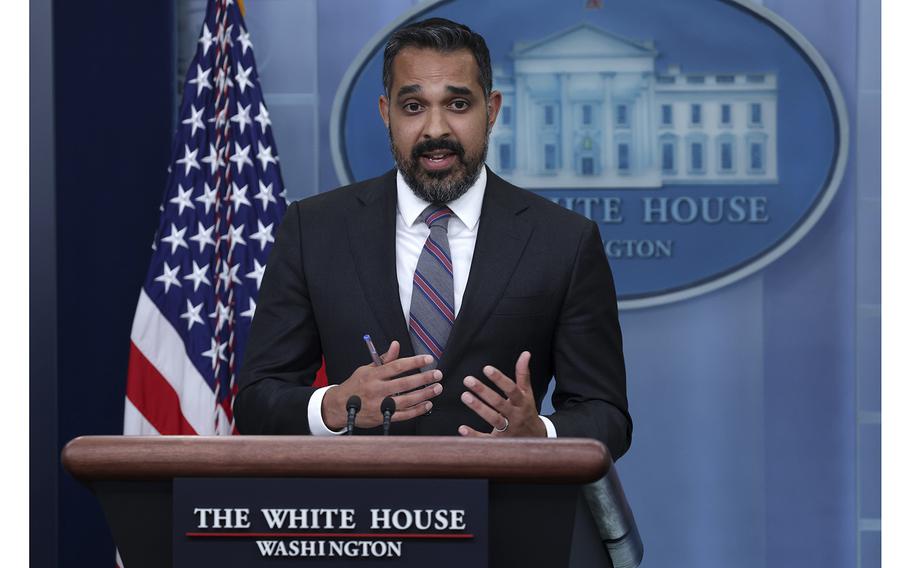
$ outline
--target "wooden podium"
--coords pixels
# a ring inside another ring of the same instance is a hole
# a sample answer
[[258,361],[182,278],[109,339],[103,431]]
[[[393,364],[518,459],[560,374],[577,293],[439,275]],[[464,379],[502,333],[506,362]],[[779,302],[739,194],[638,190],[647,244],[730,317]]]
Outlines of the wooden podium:
[[[489,481],[489,567],[513,566],[612,566],[602,523],[595,522],[582,489],[597,481],[607,479],[613,468],[609,453],[600,442],[584,439],[473,439],[446,437],[366,437],[250,436],[222,437],[170,436],[97,436],[76,438],[63,449],[62,465],[95,493],[102,505],[113,536],[127,568],[172,566],[172,485],[175,478],[259,478],[326,478],[485,479]],[[629,519],[620,519],[621,530],[641,544],[629,512]],[[629,509],[608,504],[606,509],[623,514]]]

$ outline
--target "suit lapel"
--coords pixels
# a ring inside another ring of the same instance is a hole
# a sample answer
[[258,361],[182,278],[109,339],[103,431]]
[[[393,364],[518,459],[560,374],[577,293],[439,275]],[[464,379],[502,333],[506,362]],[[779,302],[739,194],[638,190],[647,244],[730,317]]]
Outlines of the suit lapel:
[[350,246],[363,291],[368,303],[387,338],[401,342],[401,356],[412,356],[413,350],[401,308],[396,269],[396,171],[392,171],[360,189],[356,195],[355,205],[348,213],[348,230]]
[[466,289],[458,315],[439,366],[444,369],[455,366],[463,351],[470,343],[471,339],[488,318],[508,283],[522,255],[533,229],[519,214],[527,208],[528,204],[519,192],[488,170],[488,180],[483,202],[478,234]]

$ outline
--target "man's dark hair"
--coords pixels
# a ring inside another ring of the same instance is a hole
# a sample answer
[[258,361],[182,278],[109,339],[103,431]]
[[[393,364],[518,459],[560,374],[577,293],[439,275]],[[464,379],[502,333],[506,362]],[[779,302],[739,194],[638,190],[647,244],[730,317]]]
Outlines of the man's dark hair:
[[492,90],[492,73],[489,50],[483,37],[466,26],[443,18],[430,18],[398,29],[391,36],[385,46],[382,78],[386,96],[391,97],[392,67],[394,59],[401,50],[407,47],[427,48],[447,53],[463,49],[469,50],[476,60],[479,70],[479,81],[486,100]]

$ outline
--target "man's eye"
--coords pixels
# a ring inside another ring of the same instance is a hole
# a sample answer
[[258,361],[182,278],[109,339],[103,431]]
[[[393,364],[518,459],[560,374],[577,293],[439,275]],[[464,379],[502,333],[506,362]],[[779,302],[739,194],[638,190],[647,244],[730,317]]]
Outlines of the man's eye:
[[469,106],[468,102],[463,100],[456,100],[451,103],[452,108],[455,110],[466,110]]
[[414,113],[419,111],[421,107],[419,103],[409,103],[405,105],[404,104],[404,109],[406,112],[410,112]]

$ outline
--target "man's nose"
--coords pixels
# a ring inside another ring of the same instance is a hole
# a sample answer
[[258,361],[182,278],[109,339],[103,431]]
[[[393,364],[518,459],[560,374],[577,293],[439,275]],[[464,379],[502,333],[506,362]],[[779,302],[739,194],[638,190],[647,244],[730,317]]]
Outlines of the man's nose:
[[450,135],[450,128],[445,113],[444,109],[436,107],[430,109],[427,113],[427,119],[423,133],[423,137],[429,139],[436,139],[448,136]]

